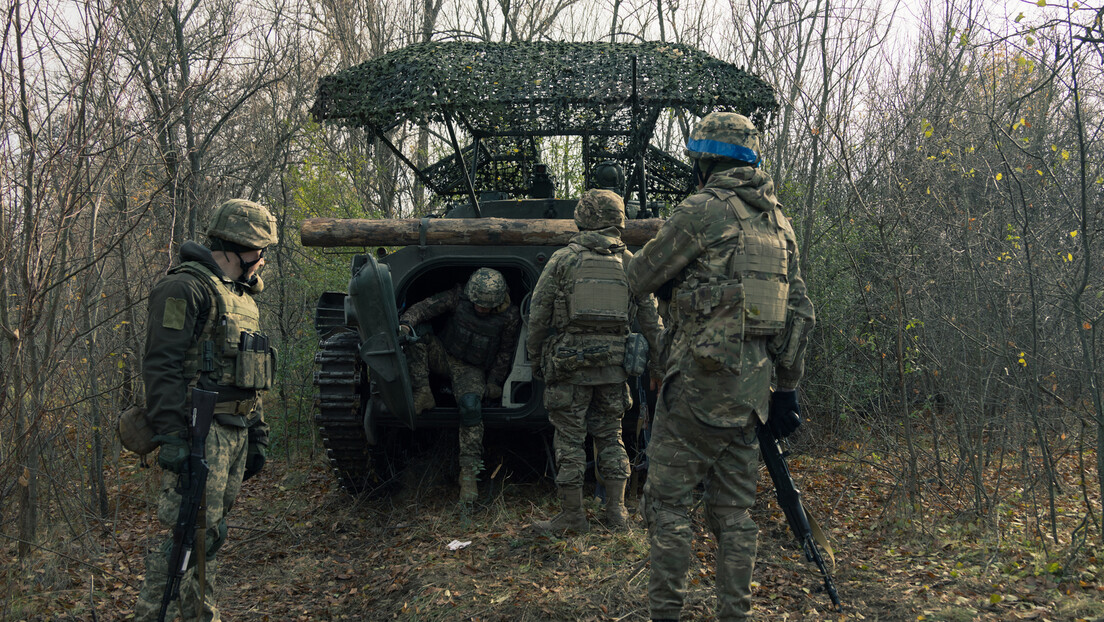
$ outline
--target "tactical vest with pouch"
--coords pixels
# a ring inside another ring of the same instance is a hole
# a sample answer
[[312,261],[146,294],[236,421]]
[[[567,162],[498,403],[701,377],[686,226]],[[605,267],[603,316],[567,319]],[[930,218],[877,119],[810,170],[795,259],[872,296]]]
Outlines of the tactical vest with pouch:
[[276,350],[269,343],[268,337],[259,331],[259,310],[251,294],[235,292],[232,284],[225,282],[204,265],[197,262],[185,262],[172,269],[170,273],[184,272],[195,276],[208,287],[212,300],[212,308],[201,334],[185,354],[184,373],[186,378],[209,377],[216,385],[251,390],[266,390],[271,388],[275,370]]
[[613,254],[603,254],[592,251],[576,243],[571,243],[569,247],[580,254],[580,261],[574,272],[574,279],[571,290],[567,297],[567,324],[581,332],[598,332],[623,331],[629,325],[631,295],[620,252]]
[[499,349],[508,318],[506,313],[490,313],[483,315],[478,314],[472,302],[462,295],[460,303],[449,319],[442,340],[445,350],[451,355],[469,364],[488,370],[492,367]]
[[574,271],[571,287],[564,297],[566,304],[560,304],[557,313],[557,324],[563,334],[556,342],[550,356],[555,376],[568,375],[581,369],[624,365],[626,354],[626,337],[632,318],[632,300],[627,277],[624,270],[622,253],[602,254],[573,242],[568,247],[580,255],[579,262]]
[[678,286],[672,302],[680,322],[689,333],[691,353],[697,363],[707,370],[714,371],[726,368],[739,374],[743,340],[754,337],[773,337],[785,330],[789,284],[789,257],[785,226],[778,220],[782,218],[779,210],[761,211],[752,209],[731,192],[721,189],[712,188],[705,190],[727,203],[735,225],[729,233],[728,244],[712,244],[712,248],[730,249],[730,254],[703,258],[709,273],[691,275]]

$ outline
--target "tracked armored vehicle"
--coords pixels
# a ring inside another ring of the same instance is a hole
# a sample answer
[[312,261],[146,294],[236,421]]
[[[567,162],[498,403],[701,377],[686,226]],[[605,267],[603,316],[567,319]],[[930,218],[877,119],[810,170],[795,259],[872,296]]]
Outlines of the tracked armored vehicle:
[[[312,113],[318,121],[365,129],[407,167],[411,178],[434,194],[433,217],[377,220],[306,219],[300,235],[305,246],[365,248],[353,258],[348,292],[325,292],[318,302],[315,324],[320,340],[316,421],[337,478],[348,491],[361,492],[394,474],[385,442],[391,430],[457,426],[457,403],[444,387],[434,387],[436,407],[415,417],[410,381],[397,322],[404,307],[461,282],[479,267],[495,268],[507,278],[511,296],[526,317],[529,295],[547,259],[576,233],[572,212],[578,197],[559,195],[541,148],[558,137],[573,137],[585,187],[608,187],[625,195],[630,219],[622,236],[630,248],[642,246],[658,230],[662,208],[675,204],[690,192],[691,167],[653,144],[660,122],[685,131],[695,118],[717,109],[741,112],[765,127],[777,105],[772,88],[761,79],[691,47],[663,43],[622,44],[537,42],[506,44],[451,42],[413,45],[321,79]],[[524,346],[527,331],[524,327],[501,400],[483,405],[484,426],[534,434],[550,428],[542,402],[542,383],[534,379]],[[428,166],[418,167],[394,141],[404,126],[429,128],[452,153]],[[626,417],[626,429],[634,428],[640,398]]]

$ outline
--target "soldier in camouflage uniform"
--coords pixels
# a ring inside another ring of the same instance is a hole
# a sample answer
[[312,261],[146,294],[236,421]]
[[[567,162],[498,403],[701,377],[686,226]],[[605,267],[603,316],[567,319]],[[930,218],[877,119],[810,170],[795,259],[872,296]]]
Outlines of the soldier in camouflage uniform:
[[704,515],[718,543],[716,576],[717,620],[747,620],[751,608],[750,585],[757,543],[757,528],[748,513],[756,494],[758,451],[755,423],[767,421],[784,436],[799,424],[796,388],[803,373],[806,344],[815,316],[800,273],[796,237],[778,202],[769,176],[759,170],[759,138],[755,126],[743,115],[715,112],[706,116],[693,131],[687,144],[699,190],[679,205],[654,238],[632,259],[627,270],[634,293],[667,292],[670,296],[669,347],[666,372],[648,450],[650,467],[642,504],[649,530],[651,574],[648,590],[652,620],[677,620],[683,603],[692,536],[688,514],[695,486],[705,482]]
[[[466,507],[476,499],[478,476],[482,469],[482,452],[483,426],[481,409],[483,400],[501,400],[503,383],[510,371],[521,328],[520,311],[511,303],[507,284],[501,272],[488,268],[480,268],[473,273],[463,288],[459,285],[410,306],[400,317],[400,329],[407,335],[416,334],[420,337],[406,349],[414,393],[415,410],[420,413],[436,406],[429,380],[429,372],[449,377],[459,411],[460,503]],[[450,314],[444,331],[438,336],[418,327],[444,314]]]
[[[208,248],[188,240],[180,249],[180,262],[150,290],[149,317],[143,372],[147,395],[147,421],[160,445],[158,460],[162,473],[157,516],[162,524],[171,528],[179,515],[181,496],[177,489],[189,455],[187,421],[192,386],[219,393],[214,421],[206,441],[206,458],[210,468],[206,489],[206,559],[202,595],[194,563],[181,580],[179,608],[183,620],[220,620],[214,593],[217,552],[227,537],[227,516],[245,480],[260,472],[265,463],[268,429],[263,416],[260,394],[272,385],[275,353],[259,329],[259,311],[252,297],[264,288],[258,271],[264,264],[264,249],[278,242],[274,218],[265,207],[247,200],[229,200],[214,210],[207,232]],[[171,536],[149,552],[146,561],[146,574],[135,609],[135,621],[157,620],[168,575],[168,557],[173,543]]]
[[595,438],[598,466],[608,494],[605,511],[606,525],[614,531],[628,527],[623,500],[630,466],[621,434],[621,418],[632,402],[624,366],[626,339],[635,318],[649,343],[651,373],[656,378],[661,377],[659,337],[662,329],[653,295],[632,296],[623,266],[632,256],[620,239],[620,231],[626,223],[622,198],[608,189],[586,191],[576,206],[574,217],[580,233],[550,257],[533,291],[529,316],[527,350],[536,374],[545,376],[544,402],[555,431],[554,444],[558,470],[556,481],[562,501],[562,511],[549,521],[534,522],[536,530],[558,532],[587,532],[588,524],[581,502],[586,460],[584,442],[588,431]]

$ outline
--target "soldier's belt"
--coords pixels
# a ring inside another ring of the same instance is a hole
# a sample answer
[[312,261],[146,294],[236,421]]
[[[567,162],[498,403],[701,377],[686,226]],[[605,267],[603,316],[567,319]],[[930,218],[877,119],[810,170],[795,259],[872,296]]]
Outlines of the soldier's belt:
[[216,404],[214,412],[217,416],[219,414],[242,415],[248,416],[251,413],[256,403],[256,399],[252,398],[247,400],[220,402]]

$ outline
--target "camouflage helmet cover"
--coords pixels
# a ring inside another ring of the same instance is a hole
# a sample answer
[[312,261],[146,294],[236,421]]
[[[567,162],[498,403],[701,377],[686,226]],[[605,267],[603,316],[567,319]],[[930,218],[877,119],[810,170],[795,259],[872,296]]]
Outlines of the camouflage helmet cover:
[[250,249],[263,249],[278,242],[275,219],[268,209],[257,203],[242,199],[232,199],[224,202],[213,211],[207,231],[208,237],[228,241]]
[[505,278],[499,271],[489,268],[480,268],[472,274],[466,284],[464,292],[470,301],[476,305],[487,308],[496,308],[504,304],[508,298],[508,288]]
[[594,230],[612,227],[625,228],[625,207],[622,198],[616,193],[610,190],[600,189],[587,190],[581,197],[574,211],[574,220],[579,230]]
[[744,162],[757,165],[760,160],[760,150],[759,133],[752,122],[745,116],[730,112],[712,112],[704,117],[693,129],[685,149],[686,155],[692,159]]

